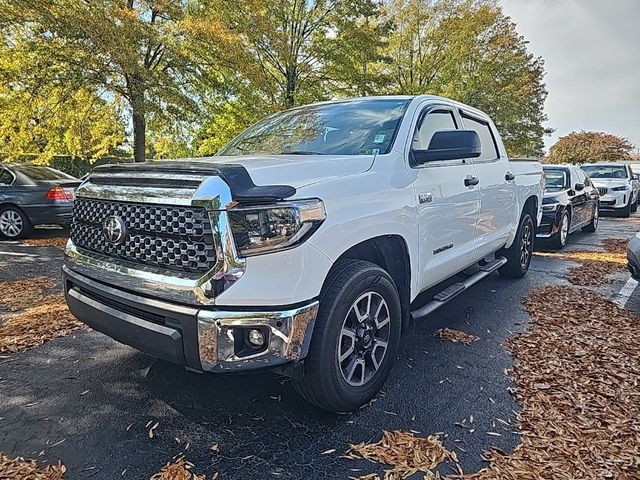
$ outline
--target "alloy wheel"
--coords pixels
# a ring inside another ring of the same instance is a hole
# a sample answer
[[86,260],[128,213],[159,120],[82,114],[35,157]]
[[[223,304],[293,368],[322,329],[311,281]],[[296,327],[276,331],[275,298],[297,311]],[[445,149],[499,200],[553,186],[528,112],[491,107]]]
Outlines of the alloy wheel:
[[341,329],[337,354],[337,359],[343,379],[351,386],[362,386],[370,381],[378,371],[386,355],[391,332],[391,320],[388,305],[380,294],[371,291],[362,295],[353,303],[344,320]]
[[7,237],[14,238],[20,235],[24,227],[23,221],[21,215],[14,210],[8,209],[0,213],[0,232]]
[[532,252],[532,244],[533,244],[531,228],[527,222],[524,226],[521,238],[520,253],[520,263],[522,268],[527,268]]
[[598,223],[599,219],[599,208],[596,206],[594,210],[593,217],[593,224],[594,228],[597,228]]
[[569,218],[567,214],[565,214],[562,218],[561,224],[560,235],[560,242],[563,247],[566,243],[569,227]]

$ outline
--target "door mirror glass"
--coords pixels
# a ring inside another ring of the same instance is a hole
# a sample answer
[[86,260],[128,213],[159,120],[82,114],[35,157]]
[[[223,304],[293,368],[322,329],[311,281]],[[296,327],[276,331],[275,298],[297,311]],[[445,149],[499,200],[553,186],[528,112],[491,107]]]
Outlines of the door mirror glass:
[[585,186],[583,183],[576,183],[574,188],[576,191],[580,191],[584,190]]
[[412,153],[415,163],[421,164],[433,161],[450,160],[470,158],[478,158],[481,154],[481,143],[478,134],[472,130],[447,130],[435,132],[431,140],[427,149],[413,149]]

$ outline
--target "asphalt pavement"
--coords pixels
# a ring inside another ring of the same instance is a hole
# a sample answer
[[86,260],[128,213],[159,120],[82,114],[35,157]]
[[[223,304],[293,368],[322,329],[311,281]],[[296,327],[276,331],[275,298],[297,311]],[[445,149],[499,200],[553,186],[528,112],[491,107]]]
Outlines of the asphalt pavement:
[[[565,283],[564,275],[571,262],[552,257],[534,256],[530,273],[521,280],[504,280],[495,273],[426,319],[409,326],[403,337],[401,351],[383,391],[371,405],[351,415],[332,415],[307,404],[295,393],[288,379],[267,373],[230,376],[192,373],[145,355],[96,332],[87,331],[54,340],[34,350],[0,358],[0,451],[53,463],[61,460],[67,467],[66,479],[145,479],[182,451],[199,472],[210,475],[219,471],[222,479],[342,479],[382,470],[367,461],[352,461],[341,457],[350,444],[378,440],[383,430],[401,429],[415,431],[424,436],[439,433],[448,449],[455,450],[466,473],[483,468],[482,452],[493,446],[509,452],[519,441],[514,415],[518,408],[507,373],[514,361],[501,345],[505,339],[527,328],[530,319],[521,306],[522,299],[534,288],[552,283]],[[11,279],[49,275],[59,277],[62,250],[0,241],[0,279]],[[596,234],[576,233],[569,238],[570,249],[599,249],[602,238],[628,238],[640,228],[637,217],[631,219],[603,218]],[[440,340],[434,333],[445,326],[478,335],[479,340],[467,346]],[[629,278],[625,272],[601,290],[606,296],[613,296]],[[158,422],[152,439],[148,429]],[[637,303],[635,291],[629,303]],[[218,454],[211,449],[217,443]]]

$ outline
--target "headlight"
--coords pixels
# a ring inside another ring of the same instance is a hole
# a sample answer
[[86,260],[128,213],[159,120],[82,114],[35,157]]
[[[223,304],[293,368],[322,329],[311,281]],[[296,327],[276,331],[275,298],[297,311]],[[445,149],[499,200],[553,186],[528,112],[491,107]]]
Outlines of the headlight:
[[556,211],[558,207],[561,204],[557,203],[552,203],[548,204],[543,204],[542,207],[542,211],[545,212],[549,212]]
[[630,186],[628,185],[623,185],[625,186],[620,186],[611,188],[612,191],[625,191],[630,190]]
[[237,250],[240,255],[247,256],[282,250],[298,245],[309,237],[319,226],[326,217],[326,213],[323,202],[318,199],[284,202],[272,205],[239,207],[229,210],[228,215]]

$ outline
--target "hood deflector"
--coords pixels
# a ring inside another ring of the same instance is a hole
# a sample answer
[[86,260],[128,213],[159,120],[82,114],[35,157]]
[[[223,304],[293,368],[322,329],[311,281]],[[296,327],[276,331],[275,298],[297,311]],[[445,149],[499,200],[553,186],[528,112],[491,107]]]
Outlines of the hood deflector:
[[242,203],[272,202],[285,199],[295,195],[296,191],[294,187],[286,185],[272,185],[258,186],[254,184],[248,171],[243,165],[218,163],[214,165],[201,162],[154,162],[148,163],[118,164],[99,166],[93,170],[98,174],[146,172],[154,172],[170,174],[187,174],[196,175],[200,174],[209,176],[216,175],[220,176],[229,186],[233,200]]

